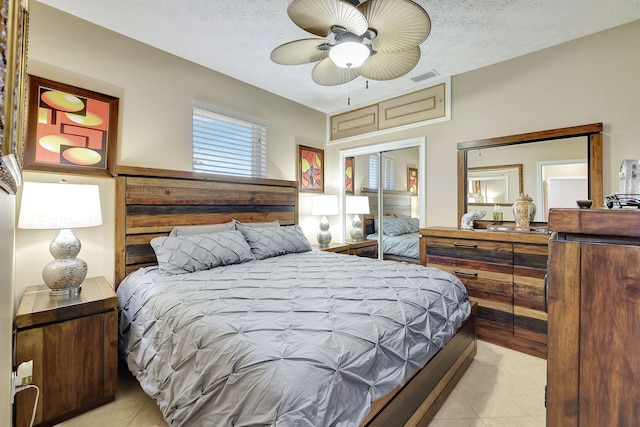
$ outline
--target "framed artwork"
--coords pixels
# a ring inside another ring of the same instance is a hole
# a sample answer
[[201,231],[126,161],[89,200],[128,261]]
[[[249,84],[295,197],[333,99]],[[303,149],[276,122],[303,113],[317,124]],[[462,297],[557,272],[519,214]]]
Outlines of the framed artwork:
[[29,88],[27,124],[24,158],[24,169],[92,175],[114,175],[118,122],[118,98],[34,76],[29,76]]
[[411,194],[416,195],[418,194],[418,168],[408,167],[407,170],[407,189]]
[[298,145],[298,175],[299,191],[303,192],[324,193],[324,150],[312,147]]
[[355,166],[355,157],[346,157],[345,160],[344,171],[345,169],[345,194],[350,195],[354,195],[354,188]]
[[0,56],[0,188],[10,194],[15,194],[22,181],[22,158],[24,139],[24,121],[26,90],[27,45],[29,20],[29,0],[2,0],[0,23],[1,44]]

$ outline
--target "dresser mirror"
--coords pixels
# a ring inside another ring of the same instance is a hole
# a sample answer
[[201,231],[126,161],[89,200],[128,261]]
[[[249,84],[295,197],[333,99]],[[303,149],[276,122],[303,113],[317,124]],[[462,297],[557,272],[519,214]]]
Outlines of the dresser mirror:
[[555,207],[577,207],[576,200],[585,198],[593,200],[593,207],[601,207],[603,202],[602,153],[602,123],[591,124],[458,143],[458,218],[468,211],[487,211],[484,221],[477,221],[481,227],[483,222],[490,223],[491,211],[495,208],[502,210],[504,222],[513,222],[513,215],[510,207],[520,193],[528,194],[537,206],[534,223],[546,223],[549,209]]

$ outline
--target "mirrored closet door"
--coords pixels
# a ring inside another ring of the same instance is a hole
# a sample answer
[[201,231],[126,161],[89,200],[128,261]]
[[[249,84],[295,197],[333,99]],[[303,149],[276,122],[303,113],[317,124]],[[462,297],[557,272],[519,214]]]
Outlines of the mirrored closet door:
[[[348,149],[340,151],[341,163],[344,167],[345,181],[342,192],[343,200],[343,237],[345,242],[352,242],[361,239],[377,240],[379,258],[406,260],[412,262],[419,262],[419,239],[417,227],[424,226],[424,197],[425,145],[424,138],[407,140],[354,149]],[[357,230],[359,226],[363,233]]]

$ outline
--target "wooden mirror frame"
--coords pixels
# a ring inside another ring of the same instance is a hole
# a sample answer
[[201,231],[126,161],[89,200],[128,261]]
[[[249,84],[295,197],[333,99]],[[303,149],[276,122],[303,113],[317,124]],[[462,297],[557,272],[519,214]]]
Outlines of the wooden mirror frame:
[[457,143],[458,155],[458,222],[466,211],[467,173],[468,151],[477,149],[522,144],[549,140],[562,139],[586,136],[588,147],[588,198],[593,201],[593,208],[602,207],[604,199],[603,190],[602,131],[603,127],[602,122],[584,125],[520,134]]

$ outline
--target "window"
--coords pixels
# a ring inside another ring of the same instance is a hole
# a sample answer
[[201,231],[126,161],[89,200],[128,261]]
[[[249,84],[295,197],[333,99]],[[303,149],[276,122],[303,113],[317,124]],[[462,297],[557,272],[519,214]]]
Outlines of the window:
[[193,120],[192,153],[193,171],[236,176],[266,178],[266,147],[268,122],[229,111],[193,100]]
[[[396,163],[394,158],[389,157],[382,155],[382,189],[387,190],[395,190],[395,179]],[[371,154],[369,157],[369,188],[378,189],[378,154]]]

